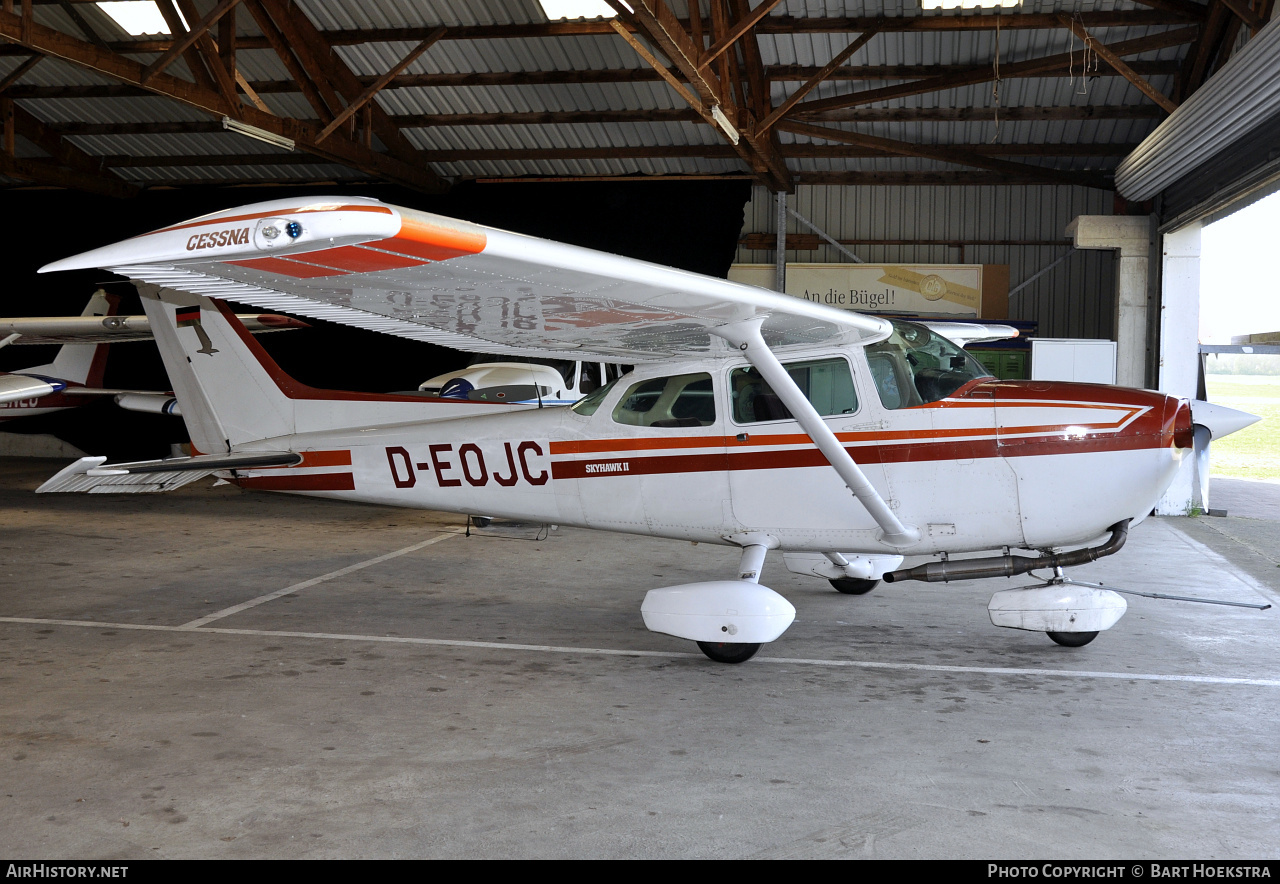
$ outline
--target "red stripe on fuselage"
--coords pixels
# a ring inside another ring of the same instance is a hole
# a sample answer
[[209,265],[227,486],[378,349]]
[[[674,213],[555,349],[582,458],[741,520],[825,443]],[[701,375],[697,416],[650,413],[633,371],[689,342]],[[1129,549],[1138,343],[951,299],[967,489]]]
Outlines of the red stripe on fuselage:
[[291,476],[286,475],[274,476],[250,476],[233,478],[229,480],[243,488],[274,491],[355,491],[354,475],[349,473],[314,474]]
[[[923,463],[998,457],[1018,457],[1109,452],[1148,449],[1155,450],[1170,447],[1172,439],[1162,436],[1124,434],[1077,439],[1042,439],[1033,444],[1005,446],[993,438],[916,444],[845,447],[851,457],[859,464]],[[768,451],[731,451],[726,454],[671,455],[552,462],[552,471],[554,479],[592,478],[698,472],[809,468],[828,466],[829,462],[817,448],[811,447]]]

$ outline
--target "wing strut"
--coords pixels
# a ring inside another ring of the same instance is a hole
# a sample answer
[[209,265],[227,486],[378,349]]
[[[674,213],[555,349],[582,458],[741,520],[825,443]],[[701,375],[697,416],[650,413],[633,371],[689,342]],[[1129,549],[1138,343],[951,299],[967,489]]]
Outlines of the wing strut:
[[761,326],[764,316],[708,330],[739,348],[790,411],[805,432],[824,455],[853,494],[863,505],[883,531],[883,542],[895,547],[906,547],[918,542],[921,534],[917,528],[904,525],[892,511],[813,407],[809,401],[766,344],[761,334]]

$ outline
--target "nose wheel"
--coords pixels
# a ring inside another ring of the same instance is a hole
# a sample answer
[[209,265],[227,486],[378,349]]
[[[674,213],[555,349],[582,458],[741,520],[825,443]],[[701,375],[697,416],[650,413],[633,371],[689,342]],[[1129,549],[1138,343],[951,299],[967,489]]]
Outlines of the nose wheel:
[[757,653],[760,647],[760,643],[744,643],[708,642],[698,641],[697,645],[708,658],[720,663],[735,664],[745,662]]

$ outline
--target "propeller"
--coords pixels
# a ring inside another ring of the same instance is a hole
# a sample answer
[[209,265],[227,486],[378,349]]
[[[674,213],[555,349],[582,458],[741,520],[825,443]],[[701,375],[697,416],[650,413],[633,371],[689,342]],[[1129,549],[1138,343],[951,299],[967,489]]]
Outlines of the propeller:
[[1195,491],[1194,504],[1207,511],[1209,476],[1209,452],[1210,442],[1224,437],[1252,425],[1261,419],[1258,415],[1201,400],[1192,399],[1190,403],[1194,428],[1194,455]]

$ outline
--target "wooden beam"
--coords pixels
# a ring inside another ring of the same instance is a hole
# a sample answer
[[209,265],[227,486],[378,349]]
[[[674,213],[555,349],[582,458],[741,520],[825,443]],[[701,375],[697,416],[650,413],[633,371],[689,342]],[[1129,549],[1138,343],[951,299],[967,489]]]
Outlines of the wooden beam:
[[261,111],[265,113],[272,113],[269,107],[261,98],[250,83],[246,80],[241,72],[237,69],[235,73],[236,82],[246,96],[250,99],[251,103]]
[[232,7],[218,22],[218,55],[225,69],[239,82],[236,54],[237,48],[236,8]]
[[[587,111],[422,115],[396,115],[391,118],[402,128],[424,128],[502,125],[560,125],[636,123],[701,122],[702,118],[690,108],[626,111]],[[1001,109],[1001,118],[1007,121],[1032,121],[1147,120],[1163,118],[1164,112],[1152,104],[1135,105],[1046,107],[1009,107]],[[990,108],[867,108],[830,112],[824,119],[831,121],[874,122],[957,122],[990,121]],[[217,121],[167,121],[163,122],[96,123],[57,123],[52,127],[67,135],[206,134],[225,131]],[[13,87],[10,93],[16,100],[26,96],[21,87]]]
[[803,172],[796,175],[798,185],[879,186],[905,187],[910,186],[964,186],[1019,185],[1033,186],[1051,184],[1057,185],[1066,184],[1110,191],[1115,189],[1109,181],[1088,173],[1063,173],[1066,180],[1073,174],[1080,176],[1074,181],[1047,182],[1043,179],[1012,173],[962,171],[940,171],[936,172]]
[[143,84],[154,75],[163,71],[174,61],[198,41],[219,18],[240,2],[240,0],[221,0],[212,10],[190,30],[177,39],[169,50],[149,65],[144,71]]
[[[650,67],[572,71],[490,72],[400,74],[385,88],[501,86],[655,82],[664,79]],[[839,67],[827,77],[828,81],[917,80],[937,75],[991,70],[989,65],[873,65]],[[147,94],[143,89],[113,84],[109,85],[23,86],[15,98],[72,98],[135,97]],[[818,66],[776,65],[764,68],[765,85],[770,82],[808,80],[820,70]],[[1162,61],[1129,61],[1130,68],[1146,77],[1177,74],[1181,67],[1176,60]],[[249,80],[249,86],[259,95],[299,93],[303,88],[293,80]],[[1065,61],[1060,68],[1008,73],[1002,64],[1001,79],[1054,76],[1069,71]],[[0,55],[29,55],[22,46],[0,46]],[[1096,76],[1120,76],[1105,65],[1100,65]],[[357,79],[366,86],[376,77],[362,76]],[[679,80],[678,72],[667,71]]]
[[[763,158],[773,173],[775,191],[794,191],[794,182],[791,171],[787,165],[777,133],[769,129],[762,133],[757,131],[757,121],[767,115],[772,103],[769,83],[764,76],[764,66],[759,46],[758,36],[752,34],[742,40],[740,44],[746,69],[751,98],[751,115],[742,121],[746,129],[745,136],[757,154]],[[745,18],[750,11],[746,0],[730,0],[735,15],[740,19]]]
[[333,165],[332,160],[312,155],[305,155],[272,153],[268,154],[181,155],[141,156],[128,154],[106,155],[99,158],[104,168],[162,168],[217,167],[222,166],[235,167],[255,165]]
[[[197,53],[205,66],[212,76],[217,88],[232,107],[239,107],[241,102],[233,74],[224,64],[216,43],[206,29],[198,36],[195,45]],[[189,20],[198,19],[198,13],[193,0],[177,0],[184,16]]]
[[1033,178],[1050,183],[1075,184],[1095,175],[1067,172],[992,158],[959,148],[917,144],[791,121],[783,119],[775,128],[813,138],[836,141],[877,150],[889,156],[920,157],[951,164],[969,166],[1024,178]]
[[868,31],[854,40],[781,104],[766,118],[759,125],[759,129],[767,129],[783,117],[806,95],[827,78],[854,53],[867,44],[875,35],[877,31]]
[[1203,19],[1207,13],[1207,6],[1187,0],[1135,0],[1135,2],[1154,9],[1169,12],[1183,16],[1190,20]]
[[[189,47],[183,55],[192,76],[200,87],[211,90],[216,88],[211,75],[205,68],[202,61],[194,50]],[[184,35],[187,31],[184,21],[172,0],[154,0],[172,35]],[[112,46],[113,51],[121,51]],[[170,45],[175,41],[171,37]]]
[[111,174],[104,174],[100,160],[83,151],[29,112],[19,107],[13,107],[12,115],[16,132],[51,155],[51,159],[30,166],[28,170],[48,183],[57,183],[59,178],[66,181],[75,180],[75,187],[119,198],[131,197],[139,191],[136,187]]
[[619,16],[609,22],[611,28],[634,48],[642,45],[624,26],[633,25],[641,30],[647,40],[661,51],[690,84],[686,87],[650,53],[642,53],[642,57],[661,75],[665,72],[672,86],[699,116],[730,142],[744,163],[772,189],[789,187],[784,160],[779,156],[761,154],[760,145],[740,136],[735,141],[714,118],[713,109],[732,108],[731,101],[724,95],[724,85],[711,73],[698,70],[696,64],[697,52],[692,40],[661,0],[635,0],[633,12],[629,13],[626,6],[618,0],[608,0]]
[[[996,29],[998,19],[1001,30],[1054,30],[1060,27],[1054,13],[972,14],[966,10],[964,14],[913,16],[841,16],[837,17],[767,16],[754,27],[757,34],[861,33],[876,27],[883,32],[909,32],[991,31]],[[545,23],[459,26],[450,28],[445,40],[489,40],[612,35],[614,31],[607,20],[577,20]],[[1088,28],[1152,28],[1199,23],[1205,20],[1205,8],[1193,3],[1181,10],[1134,10],[1081,12],[1081,23]],[[426,38],[433,26],[401,28],[337,29],[324,31],[327,40],[332,46],[387,42],[416,42]],[[109,44],[113,50],[131,52],[164,52],[173,41],[163,39],[120,41]],[[270,48],[264,39],[246,37],[240,41],[240,48],[247,49]]]
[[[259,0],[285,35],[298,44],[294,49],[303,65],[322,92],[335,90],[348,102],[355,100],[364,88],[346,64],[336,54],[324,35],[301,10],[288,4],[285,0]],[[371,103],[373,129],[390,154],[407,164],[419,163],[418,150],[404,135],[381,107]],[[332,106],[334,116],[342,111],[342,103]]]
[[[853,122],[956,122],[989,121],[993,118],[989,107],[934,107],[930,108],[855,108],[831,111],[805,118],[806,121]],[[1162,109],[1151,104],[1100,106],[1083,105],[1048,107],[1002,107],[1000,113],[1002,120],[1015,121],[1149,119],[1163,119],[1165,115]]]
[[[835,109],[852,107],[915,95],[924,94],[994,80],[996,77],[992,66],[975,67],[971,72],[933,77],[906,84],[859,91],[851,94],[802,103],[793,109],[792,117]],[[1118,42],[1107,47],[1111,54],[1117,57],[1188,43],[1196,38],[1199,29],[1193,27],[1173,30],[1145,37]],[[1009,63],[1001,63],[1000,77],[1022,76],[1060,70],[1070,63],[1070,52]]]
[[2,152],[9,157],[16,157],[16,138],[15,105],[12,99],[5,97],[0,97],[0,117],[3,121],[3,139]]
[[108,49],[107,44],[87,20],[83,17],[70,0],[58,0],[58,4],[65,13],[88,40],[103,49]]
[[1074,21],[1070,15],[1060,14],[1059,19],[1064,27],[1068,29],[1083,41],[1115,70],[1128,80],[1142,92],[1171,114],[1179,105],[1153,87],[1147,80],[1136,73],[1111,49],[1099,41],[1083,27]]
[[[826,79],[834,81],[915,80],[945,75],[970,73],[991,68],[991,63],[976,65],[972,64],[960,65],[846,65],[832,72]],[[772,81],[804,81],[815,75],[821,69],[817,66],[775,65],[766,68],[766,76]],[[1135,61],[1127,62],[1131,68],[1145,75],[1163,75],[1176,74],[1181,67],[1175,60]],[[1022,73],[1007,73],[1002,63],[1001,79],[1045,77],[1069,72],[1069,64],[1064,64],[1058,69],[1038,69]],[[1118,76],[1113,70],[1100,65],[1096,76]],[[414,85],[437,85],[426,83],[419,83]],[[442,83],[439,85],[463,85]]]
[[698,70],[695,47],[680,23],[661,0],[636,0],[634,10],[628,14],[626,5],[618,0],[607,0],[619,15],[608,23],[616,33],[618,24],[630,25],[665,55],[680,72],[698,98],[698,103],[708,105],[725,105],[720,87],[714,75]]
[[127,195],[119,191],[129,190],[130,194],[137,190],[119,179],[109,180],[104,178],[101,172],[89,173],[64,167],[46,159],[19,158],[0,152],[0,174],[22,179],[44,185],[71,189],[117,197]]
[[[654,159],[681,159],[698,158],[731,159],[737,155],[728,144],[708,145],[617,146],[582,148],[512,149],[435,149],[422,151],[423,161],[434,163],[450,163],[474,161],[510,162],[613,159],[620,157]],[[305,164],[330,163],[328,159],[290,154],[259,154],[255,153],[141,156],[121,154],[95,158],[95,162],[113,168],[184,167],[195,166]],[[963,144],[950,146],[984,156],[1090,157],[1114,157],[1127,155],[1137,144],[1074,144]],[[790,143],[782,146],[784,155],[793,158],[857,159],[883,157],[883,151],[853,145],[833,144]]]
[[32,55],[6,76],[0,82],[0,93],[4,93],[26,74],[43,60],[44,56],[40,55]]
[[1185,101],[1206,79],[1210,63],[1219,51],[1221,40],[1227,25],[1232,17],[1230,12],[1222,3],[1210,2],[1208,8],[1208,16],[1203,25],[1198,40],[1183,60],[1183,69],[1180,73],[1177,83],[1177,96],[1180,101]]
[[[425,192],[438,192],[446,187],[437,176],[421,167],[340,139],[331,139],[322,145],[314,145],[313,138],[319,127],[302,121],[280,119],[251,107],[241,106],[240,116],[246,123],[296,141],[300,149],[326,157],[360,171]],[[78,66],[134,86],[140,85],[144,66],[133,60],[101,49],[91,44],[35,22],[25,28],[21,15],[0,10],[0,39],[21,43],[29,50],[62,59]],[[230,115],[233,109],[219,93],[161,72],[146,83],[147,91],[218,117]]]
[[1253,31],[1259,30],[1268,23],[1249,7],[1248,3],[1237,0],[1217,0]]
[[[246,7],[276,54],[293,78],[293,85],[301,92],[320,120],[325,121],[331,120],[334,112],[290,47],[290,43],[258,0],[248,0]],[[330,95],[333,101],[337,102],[337,95]]]
[[[655,56],[650,52],[646,46],[621,23],[615,19],[610,22],[617,34],[622,37],[641,58],[685,101],[701,116],[702,102]],[[715,121],[708,120],[713,126]]]
[[739,39],[748,32],[777,5],[782,0],[765,0],[745,17],[741,18],[722,36],[718,39],[704,52],[698,58],[698,68],[704,68],[717,58]]
[[446,33],[446,28],[440,27],[416,47],[398,63],[372,83],[367,86],[362,93],[350,102],[319,134],[316,139],[317,143],[322,141],[368,102],[396,76],[424,53]]

